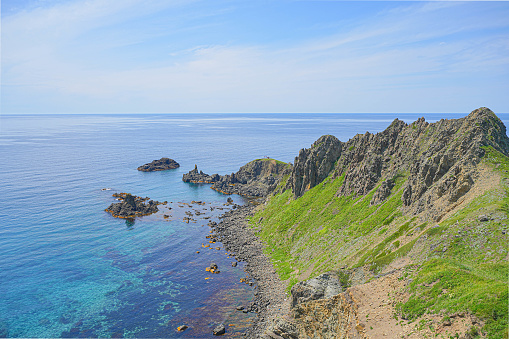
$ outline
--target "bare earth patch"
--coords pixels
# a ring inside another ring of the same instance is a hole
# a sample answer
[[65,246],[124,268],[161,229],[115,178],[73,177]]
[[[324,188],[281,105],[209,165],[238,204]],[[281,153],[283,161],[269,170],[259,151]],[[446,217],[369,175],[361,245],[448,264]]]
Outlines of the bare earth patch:
[[458,334],[459,338],[465,338],[465,334],[475,325],[481,325],[476,318],[467,314],[437,315],[428,314],[412,321],[404,320],[396,316],[395,307],[397,303],[408,300],[409,294],[404,290],[408,282],[403,278],[401,266],[408,264],[407,259],[395,262],[385,270],[390,273],[365,284],[353,286],[349,289],[352,296],[357,305],[358,318],[364,326],[365,334],[370,338],[449,338]]

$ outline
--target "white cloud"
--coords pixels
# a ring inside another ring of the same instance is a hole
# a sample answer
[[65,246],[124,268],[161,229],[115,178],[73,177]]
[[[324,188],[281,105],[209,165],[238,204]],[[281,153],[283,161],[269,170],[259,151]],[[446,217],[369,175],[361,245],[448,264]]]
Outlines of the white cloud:
[[[433,110],[429,98],[432,94],[445,110],[460,110],[459,101],[477,88],[457,84],[461,81],[496,73],[508,74],[509,39],[504,35],[479,36],[451,38],[451,35],[488,28],[507,27],[501,20],[472,20],[473,15],[449,22],[435,21],[446,17],[449,10],[462,10],[462,4],[419,4],[385,12],[361,22],[357,28],[328,37],[297,43],[290,47],[222,45],[193,46],[167,55],[156,62],[143,61],[122,63],[123,56],[107,49],[144,40],[144,33],[129,35],[107,30],[103,31],[114,36],[110,40],[96,42],[92,39],[83,39],[84,35],[136,19],[167,8],[167,2],[132,0],[90,0],[20,13],[2,20],[2,55],[3,91],[35,99],[34,93],[54,93],[81,99],[88,111],[95,100],[99,105],[109,101],[108,110],[112,112],[267,112],[276,111],[297,112],[419,110]],[[109,58],[108,62],[89,54],[103,51]],[[120,62],[113,68],[110,63],[115,56]],[[62,109],[80,111],[80,105]],[[448,89],[449,103],[445,98],[444,89]],[[173,8],[181,6],[181,2],[172,2]],[[8,109],[16,110],[10,99]],[[473,104],[467,100],[464,105]]]

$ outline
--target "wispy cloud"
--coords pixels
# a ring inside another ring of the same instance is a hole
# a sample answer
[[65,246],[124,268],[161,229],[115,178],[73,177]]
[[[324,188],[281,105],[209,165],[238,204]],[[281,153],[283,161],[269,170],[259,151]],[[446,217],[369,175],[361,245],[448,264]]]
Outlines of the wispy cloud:
[[[283,44],[245,44],[211,41],[206,45],[186,42],[186,29],[195,30],[197,34],[206,34],[208,25],[218,25],[216,21],[203,19],[212,8],[200,9],[201,1],[193,5],[183,1],[92,0],[74,2],[19,13],[2,18],[2,111],[23,111],[42,103],[39,111],[176,112],[302,112],[451,111],[470,110],[478,106],[495,104],[507,109],[497,92],[509,90],[506,79],[509,74],[509,38],[507,34],[509,6],[483,8],[478,3],[475,10],[467,3],[405,3],[359,20],[358,25],[331,35],[290,41]],[[227,2],[212,15],[235,15]],[[182,19],[192,15],[196,20]]]

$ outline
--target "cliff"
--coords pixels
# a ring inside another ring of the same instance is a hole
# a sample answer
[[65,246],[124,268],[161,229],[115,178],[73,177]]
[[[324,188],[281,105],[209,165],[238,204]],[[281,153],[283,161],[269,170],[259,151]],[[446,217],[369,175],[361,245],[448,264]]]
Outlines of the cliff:
[[[303,281],[324,273],[347,275],[349,283],[346,289],[332,296],[315,298],[294,303],[286,320],[278,319],[267,333],[271,337],[304,337],[343,338],[389,336],[419,338],[431,335],[501,338],[507,337],[508,305],[508,256],[507,239],[509,204],[509,141],[504,124],[490,109],[479,108],[463,118],[428,123],[422,118],[410,124],[396,119],[383,133],[358,135],[344,143],[332,136],[323,136],[309,148],[300,151],[291,170],[250,220],[250,224],[266,245],[266,251],[281,278],[294,295]],[[371,309],[370,292],[386,300],[377,310]],[[385,327],[394,320],[394,330]],[[369,313],[378,316],[370,320]]]

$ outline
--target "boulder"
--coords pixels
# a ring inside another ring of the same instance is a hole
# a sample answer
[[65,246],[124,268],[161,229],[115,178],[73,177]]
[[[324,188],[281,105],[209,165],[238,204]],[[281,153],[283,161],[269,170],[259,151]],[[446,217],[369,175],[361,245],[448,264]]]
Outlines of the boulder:
[[326,298],[329,298],[342,292],[346,289],[346,286],[342,286],[336,273],[332,272],[326,272],[315,278],[305,281],[300,282],[294,285],[291,290],[292,301],[291,306],[294,307],[299,303]]
[[213,331],[213,335],[215,335],[217,336],[225,334],[226,330],[224,324],[219,324],[221,325],[216,326]]

